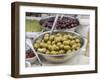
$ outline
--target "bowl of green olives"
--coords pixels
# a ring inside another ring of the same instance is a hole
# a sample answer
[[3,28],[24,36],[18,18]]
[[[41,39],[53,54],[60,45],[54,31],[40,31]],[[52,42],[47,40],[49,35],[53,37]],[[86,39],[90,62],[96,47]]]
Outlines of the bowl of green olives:
[[80,51],[84,44],[84,40],[78,33],[70,31],[54,30],[51,34],[51,31],[47,31],[40,34],[34,39],[33,44],[33,48],[36,50],[37,54],[41,55],[41,56],[47,60],[47,61],[55,63],[60,63],[65,62],[69,59],[76,55]]

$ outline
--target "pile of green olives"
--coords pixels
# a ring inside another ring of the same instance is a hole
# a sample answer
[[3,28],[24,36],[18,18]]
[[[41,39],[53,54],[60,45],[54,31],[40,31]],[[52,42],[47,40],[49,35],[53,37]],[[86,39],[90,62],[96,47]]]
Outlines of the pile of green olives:
[[79,49],[80,49],[81,45],[81,41],[79,37],[76,36],[71,34],[71,33],[58,32],[54,34],[50,34],[48,33],[43,36],[43,38],[39,38],[36,40],[34,45],[33,45],[36,51],[41,53],[48,54],[53,54],[51,55],[56,54],[63,54],[70,53]]

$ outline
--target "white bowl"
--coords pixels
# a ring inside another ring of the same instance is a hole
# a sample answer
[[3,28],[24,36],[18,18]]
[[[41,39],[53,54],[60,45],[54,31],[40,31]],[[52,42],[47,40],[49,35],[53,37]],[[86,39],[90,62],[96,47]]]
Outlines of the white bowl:
[[31,64],[35,62],[37,59],[35,55],[34,57],[30,58],[26,58],[26,61],[30,62]]

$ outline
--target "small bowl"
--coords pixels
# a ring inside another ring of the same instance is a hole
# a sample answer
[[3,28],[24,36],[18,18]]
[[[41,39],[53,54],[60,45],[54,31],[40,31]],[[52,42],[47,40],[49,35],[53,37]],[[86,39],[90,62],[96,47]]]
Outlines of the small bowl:
[[[27,46],[26,47],[26,53],[27,55],[25,56],[29,56],[29,53],[33,54],[31,53],[33,53],[34,56],[33,57],[26,57],[26,62],[27,61],[31,63],[31,64],[35,62],[37,59],[37,57],[36,57],[31,49]],[[27,51],[30,51],[31,50],[31,52],[29,52]]]

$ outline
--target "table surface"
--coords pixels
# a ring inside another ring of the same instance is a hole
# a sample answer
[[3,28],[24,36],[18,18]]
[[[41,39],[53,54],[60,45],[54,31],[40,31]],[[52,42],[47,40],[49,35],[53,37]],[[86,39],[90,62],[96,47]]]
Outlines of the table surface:
[[[54,64],[49,62],[45,60],[42,60],[43,66],[52,66],[65,65],[84,65],[89,64],[89,57],[82,54],[81,54],[74,56],[74,57],[67,61],[63,63],[58,64]],[[32,68],[34,66],[39,66],[38,61],[36,63],[32,64]]]

